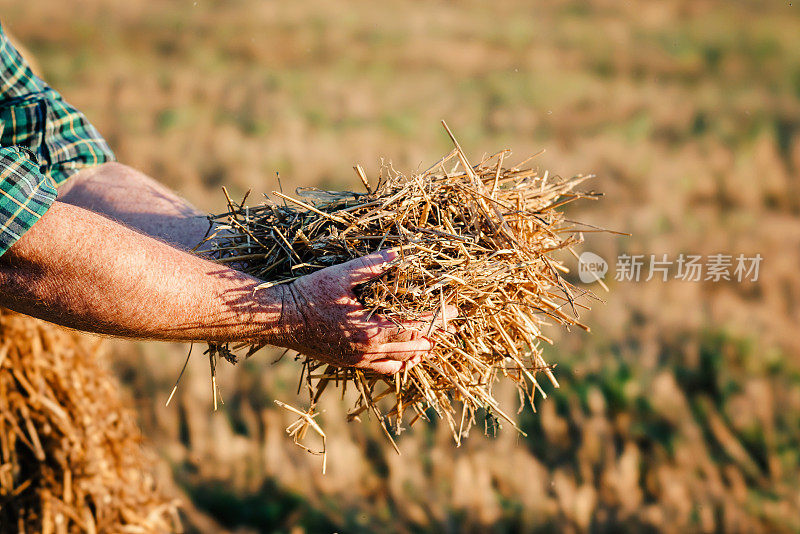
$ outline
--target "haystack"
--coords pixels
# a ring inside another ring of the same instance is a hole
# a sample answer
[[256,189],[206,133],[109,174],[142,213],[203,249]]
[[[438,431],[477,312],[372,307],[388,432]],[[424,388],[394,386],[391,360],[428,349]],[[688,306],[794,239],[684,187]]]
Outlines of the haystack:
[[174,532],[180,528],[175,502],[162,493],[152,475],[153,457],[143,448],[133,413],[120,396],[119,385],[104,365],[102,342],[35,319],[0,309],[0,532],[106,532],[129,533]]
[[[576,192],[574,188],[589,176],[561,178],[526,167],[528,160],[508,166],[510,151],[503,150],[472,165],[451,133],[455,149],[424,172],[404,176],[387,164],[373,187],[361,167],[354,168],[367,190],[362,193],[298,189],[296,197],[278,191],[259,205],[251,206],[228,199],[229,211],[210,218],[226,231],[208,237],[219,261],[265,280],[264,286],[287,283],[313,271],[386,248],[400,250],[399,258],[385,275],[357,289],[360,300],[367,308],[397,322],[426,320],[425,334],[434,338],[437,344],[430,357],[406,372],[388,376],[352,368],[340,368],[305,358],[301,378],[310,395],[310,408],[289,431],[298,439],[310,427],[320,431],[313,420],[313,408],[330,385],[355,388],[359,398],[350,413],[351,420],[368,410],[378,417],[388,435],[401,431],[404,419],[412,423],[434,412],[447,421],[457,442],[487,412],[515,424],[506,407],[500,406],[492,391],[499,378],[515,383],[522,399],[532,403],[536,393],[546,396],[541,377],[558,386],[552,367],[542,358],[541,343],[551,342],[541,328],[550,323],[586,328],[577,318],[588,291],[571,286],[561,275],[566,272],[563,254],[582,240],[582,232],[595,229],[566,219],[559,207],[578,198],[596,198],[597,194]],[[211,346],[212,366],[216,354],[235,360],[237,349],[247,348],[250,356],[259,346]],[[458,317],[446,323],[441,312],[447,304],[458,308]]]

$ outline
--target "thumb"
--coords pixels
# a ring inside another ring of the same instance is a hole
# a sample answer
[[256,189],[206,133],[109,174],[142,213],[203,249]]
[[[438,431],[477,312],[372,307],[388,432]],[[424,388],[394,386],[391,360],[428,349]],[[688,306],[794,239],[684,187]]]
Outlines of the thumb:
[[364,283],[381,275],[390,267],[386,264],[397,258],[397,252],[389,249],[384,250],[351,260],[341,265],[341,268],[345,270],[348,274],[350,286],[353,286]]

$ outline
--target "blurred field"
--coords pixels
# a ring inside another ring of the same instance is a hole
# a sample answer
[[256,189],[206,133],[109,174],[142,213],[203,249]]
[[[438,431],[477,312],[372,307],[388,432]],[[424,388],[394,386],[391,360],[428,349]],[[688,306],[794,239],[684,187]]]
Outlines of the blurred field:
[[[295,402],[296,364],[263,353],[237,368],[220,369],[225,408],[212,415],[206,363],[196,357],[172,407],[162,407],[188,347],[116,342],[117,368],[139,406],[142,426],[196,508],[190,516],[198,530],[252,532],[485,532],[657,530],[674,531],[800,531],[800,275],[800,6],[789,2],[523,2],[316,1],[283,3],[252,0],[164,2],[85,0],[72,4],[0,1],[4,25],[37,57],[47,81],[84,112],[107,137],[120,161],[149,172],[207,211],[221,211],[221,184],[236,194],[274,190],[278,170],[284,186],[358,187],[350,166],[359,161],[374,176],[383,155],[403,170],[427,165],[450,148],[437,122],[446,119],[470,155],[511,147],[520,159],[545,147],[538,164],[560,174],[597,173],[593,188],[607,194],[603,201],[572,206],[577,218],[635,234],[627,239],[589,233],[587,247],[612,262],[611,293],[584,318],[594,333],[549,331],[557,340],[545,357],[556,364],[562,388],[519,416],[530,437],[524,439],[505,428],[493,439],[474,434],[457,450],[441,425],[418,426],[400,438],[401,457],[387,447],[374,423],[343,424],[344,405],[330,401],[322,418],[330,437],[329,475],[321,477],[318,458],[306,455],[282,436],[288,416],[273,406],[273,398]],[[759,282],[614,282],[612,261],[619,253],[763,255]]]

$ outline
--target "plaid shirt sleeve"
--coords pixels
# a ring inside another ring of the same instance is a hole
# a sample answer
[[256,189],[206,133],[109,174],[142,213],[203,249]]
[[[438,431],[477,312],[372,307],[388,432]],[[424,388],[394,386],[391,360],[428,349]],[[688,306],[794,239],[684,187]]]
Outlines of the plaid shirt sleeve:
[[45,213],[56,197],[56,188],[81,169],[114,160],[113,154],[105,141],[84,115],[64,101],[60,95],[34,74],[19,52],[13,47],[0,25],[0,256],[12,245]]
[[40,173],[38,164],[34,155],[23,147],[1,147],[0,152],[0,255],[6,252],[47,210],[56,198],[56,189],[51,179]]

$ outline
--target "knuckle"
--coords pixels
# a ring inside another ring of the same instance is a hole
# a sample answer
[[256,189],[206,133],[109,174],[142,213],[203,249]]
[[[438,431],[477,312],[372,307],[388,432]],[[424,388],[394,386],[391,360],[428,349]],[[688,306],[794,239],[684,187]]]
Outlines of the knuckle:
[[364,329],[353,330],[349,335],[349,341],[354,344],[361,345],[369,345],[373,341],[370,336],[368,331]]

